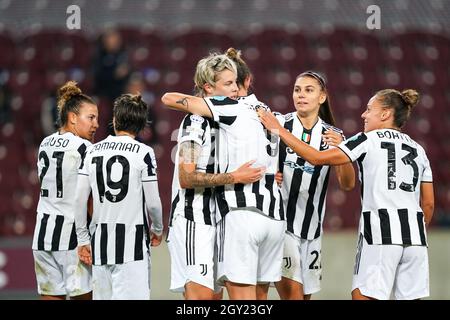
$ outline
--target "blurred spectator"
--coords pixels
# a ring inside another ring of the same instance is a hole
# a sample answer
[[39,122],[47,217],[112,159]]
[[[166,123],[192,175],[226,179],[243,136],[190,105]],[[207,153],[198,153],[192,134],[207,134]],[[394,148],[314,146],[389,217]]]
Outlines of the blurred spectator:
[[113,29],[109,29],[99,37],[100,39],[93,63],[94,83],[94,94],[101,98],[106,98],[105,105],[109,107],[103,109],[100,106],[99,114],[101,122],[100,127],[106,127],[106,134],[114,135],[114,131],[112,125],[112,108],[114,99],[121,95],[124,91],[127,82],[129,78],[130,70],[128,62],[128,56],[119,32]]
[[55,95],[53,93],[46,98],[42,104],[41,109],[41,125],[44,136],[47,136],[51,134],[56,131],[57,127],[57,118],[58,114],[57,103]]
[[144,102],[146,102],[149,107],[148,112],[148,124],[144,130],[142,130],[138,137],[138,140],[144,143],[149,144],[154,144],[158,141],[155,129],[156,120],[156,114],[151,107],[155,100],[154,93],[148,90],[147,90],[145,82],[144,82],[141,74],[137,73],[133,73],[130,78],[126,86],[125,91],[127,93],[136,94],[140,94]]
[[115,30],[107,30],[100,38],[100,43],[93,61],[94,75],[94,94],[106,97],[111,101],[122,94],[129,77],[130,69],[128,63],[128,57],[125,49],[123,45],[121,35]]
[[2,125],[6,123],[11,121],[11,93],[8,87],[4,83],[0,83],[0,124]]

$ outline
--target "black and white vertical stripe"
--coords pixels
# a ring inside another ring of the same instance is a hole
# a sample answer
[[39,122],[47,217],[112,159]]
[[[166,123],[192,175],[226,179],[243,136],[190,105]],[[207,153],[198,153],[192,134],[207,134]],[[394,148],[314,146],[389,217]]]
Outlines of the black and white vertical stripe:
[[91,240],[91,244],[93,260],[93,265],[121,264],[126,262],[143,260],[145,251],[147,248],[145,230],[146,229],[144,225],[128,225],[120,223],[101,223],[96,225],[95,230],[92,235]]
[[356,275],[359,273],[359,268],[361,259],[361,255],[364,241],[364,238],[362,234],[359,234],[357,246],[357,252],[355,260],[354,269],[354,270],[353,274]]
[[[213,188],[206,188],[184,189],[180,187],[178,177],[178,157],[175,164],[174,175],[172,185],[172,196],[170,226],[174,215],[182,215],[188,220],[208,225],[215,224],[214,218],[215,216],[215,201]],[[214,161],[215,151],[214,145],[216,140],[214,125],[212,121],[206,118],[198,118],[204,120],[198,130],[188,130],[192,123],[191,116],[186,116],[181,124],[178,139],[179,144],[182,138],[187,140],[182,141],[193,141],[199,143],[202,141],[202,148],[200,158],[197,164],[197,170],[202,170],[207,173],[215,173],[215,165]]]
[[[283,207],[285,208],[288,231],[303,239],[311,240],[319,237],[322,232],[322,225],[325,213],[326,196],[330,172],[330,166],[314,166],[295,154],[286,144],[280,142],[280,148],[279,169],[283,174],[282,196],[283,200]],[[306,133],[310,134],[309,144],[317,150],[325,150],[329,146],[323,142],[322,135],[326,130],[331,129],[342,134],[342,131],[327,124],[320,119],[313,128]],[[294,135],[300,139],[306,131],[295,113],[287,114],[284,127]]]
[[186,230],[185,235],[186,233],[185,246],[185,253],[186,265],[195,265],[195,224],[193,221],[187,220],[186,223]]
[[225,232],[225,227],[226,227],[225,223],[226,219],[221,219],[218,224],[217,229],[216,237],[217,241],[217,258],[218,262],[222,262],[224,258],[224,252]]
[[[423,148],[406,134],[393,129],[379,129],[363,133],[358,133],[338,146],[351,160],[358,162],[361,185],[362,212],[360,222],[360,231],[369,244],[386,245],[414,245],[427,246],[427,241],[423,210],[420,206],[421,192],[421,183],[432,183],[432,173],[429,161]],[[401,186],[406,184],[407,188]]]
[[37,213],[32,245],[33,250],[55,251],[72,250],[77,247],[77,242],[74,223],[75,195],[77,187],[77,173],[86,154],[86,149],[91,143],[69,132],[61,133],[57,132],[45,138],[44,138],[39,148],[39,160],[37,164],[38,173],[41,191],[36,211]]
[[35,250],[54,251],[71,250],[77,248],[77,239],[75,229],[75,225],[72,219],[68,219],[61,215],[52,215],[45,213],[42,214],[38,213],[32,247]]
[[276,220],[284,220],[285,218],[284,210],[282,205],[281,196],[275,181],[275,175],[271,174],[265,174],[261,180],[250,184],[239,184],[222,186],[215,189],[217,205],[216,216],[216,221],[220,221],[231,208],[244,208],[248,207],[257,208],[261,213],[270,217]]
[[416,245],[427,246],[427,241],[425,227],[424,216],[423,212],[409,212],[407,208],[399,209],[389,209],[381,208],[375,211],[363,211],[361,217],[360,230],[368,244],[388,244],[411,245]]

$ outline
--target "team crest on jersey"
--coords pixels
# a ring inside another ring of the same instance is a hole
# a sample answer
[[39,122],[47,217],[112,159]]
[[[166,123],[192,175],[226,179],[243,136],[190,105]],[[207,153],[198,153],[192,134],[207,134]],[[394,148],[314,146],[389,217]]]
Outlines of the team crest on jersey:
[[326,150],[330,148],[329,147],[328,143],[323,140],[321,140],[321,145],[320,149],[322,150]]
[[293,113],[289,113],[284,116],[285,117],[285,121],[290,121],[293,117]]
[[290,168],[296,170],[294,169],[299,169],[306,173],[311,174],[315,173],[314,172],[314,167],[304,165],[302,166],[292,161],[285,161],[284,164],[285,166],[290,167]]
[[204,122],[205,120],[204,118],[198,115],[191,115],[190,118],[191,122],[195,123],[199,123],[200,124]]
[[201,268],[202,268],[201,273],[202,276],[206,276],[208,272],[207,265],[208,264],[200,264]]

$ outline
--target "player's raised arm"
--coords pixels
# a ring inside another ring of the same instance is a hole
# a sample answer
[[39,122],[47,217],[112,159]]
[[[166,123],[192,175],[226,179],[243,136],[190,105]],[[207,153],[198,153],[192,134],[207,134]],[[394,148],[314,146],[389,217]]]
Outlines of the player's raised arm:
[[270,112],[260,109],[258,112],[261,122],[268,130],[275,134],[278,134],[283,141],[298,155],[313,165],[342,165],[350,162],[350,159],[346,156],[344,152],[337,148],[324,151],[319,151],[310,146],[297,138],[291,133],[283,127],[280,124],[274,115]]
[[[346,191],[350,191],[354,188],[355,184],[355,172],[352,163],[348,163],[346,164],[333,167],[335,168],[336,175],[339,185],[341,189]],[[336,147],[345,140],[342,134],[330,129],[323,134],[323,139],[331,146]]]
[[161,100],[166,106],[173,109],[203,116],[213,118],[213,116],[209,108],[203,98],[198,97],[174,92],[169,92],[164,94]]

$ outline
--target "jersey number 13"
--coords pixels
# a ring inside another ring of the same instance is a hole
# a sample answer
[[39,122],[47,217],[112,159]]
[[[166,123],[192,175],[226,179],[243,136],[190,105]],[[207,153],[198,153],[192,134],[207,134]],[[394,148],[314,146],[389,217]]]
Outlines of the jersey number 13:
[[[414,159],[418,156],[416,149],[406,144],[401,145],[402,150],[406,151],[409,153],[401,159],[404,164],[412,167],[413,171],[412,183],[401,182],[399,188],[404,191],[409,192],[414,192],[416,188],[418,181],[419,170],[417,164]],[[396,177],[396,151],[394,143],[386,142],[381,142],[381,149],[387,149],[387,177],[388,189],[392,190],[396,189],[397,184]]]

